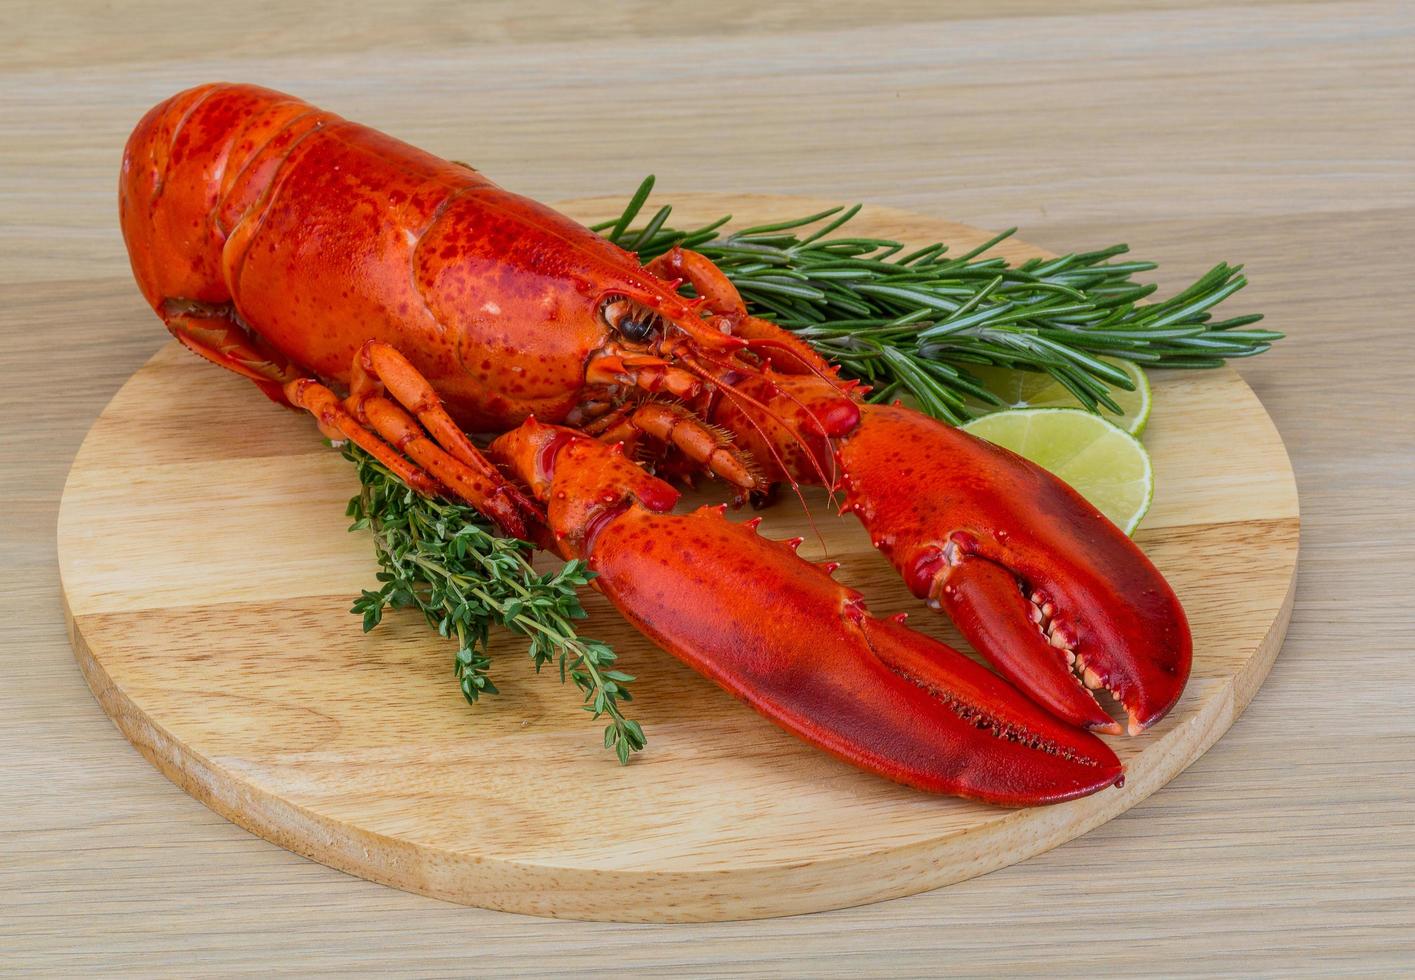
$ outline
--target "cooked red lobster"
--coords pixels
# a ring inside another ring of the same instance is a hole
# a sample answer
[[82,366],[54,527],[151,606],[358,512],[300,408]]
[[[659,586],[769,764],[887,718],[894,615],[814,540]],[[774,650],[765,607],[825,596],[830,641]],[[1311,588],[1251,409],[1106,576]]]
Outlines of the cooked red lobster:
[[[501,189],[480,174],[270,89],[219,83],[184,91],[149,111],[127,142],[120,183],[121,224],[138,285],[172,334],[192,352],[250,379],[275,402],[311,411],[330,438],[353,440],[421,492],[461,497],[510,534],[588,561],[600,590],[645,635],[789,731],[847,761],[911,786],[1013,806],[1065,801],[1120,782],[1122,765],[1093,731],[1121,730],[1087,689],[1107,688],[1127,710],[1132,735],[1166,715],[1189,676],[1192,640],[1178,598],[1137,546],[1068,486],[1027,461],[904,407],[866,404],[861,390],[789,332],[749,314],[732,283],[704,256],[678,248],[647,264],[551,209]],[[840,495],[917,596],[944,610],[1006,680],[894,619],[877,619],[824,568],[712,508],[676,515],[674,480],[709,474],[756,498],[781,482],[819,484]],[[498,436],[481,449],[466,432]],[[724,577],[751,587],[725,593]]]

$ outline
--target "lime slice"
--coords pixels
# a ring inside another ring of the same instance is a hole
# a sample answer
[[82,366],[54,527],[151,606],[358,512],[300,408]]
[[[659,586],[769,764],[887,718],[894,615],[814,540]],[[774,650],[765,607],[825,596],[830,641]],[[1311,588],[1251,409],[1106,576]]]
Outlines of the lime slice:
[[1068,483],[1125,532],[1131,535],[1148,510],[1153,496],[1153,470],[1150,457],[1138,439],[1110,421],[1082,409],[1036,408],[997,412],[968,422],[960,428],[1026,457]]
[[[965,369],[980,379],[988,390],[1002,398],[1008,408],[1085,408],[1075,396],[1046,373],[991,366],[969,366]],[[1106,409],[1101,409],[1103,415],[1133,435],[1139,436],[1143,431],[1151,410],[1151,389],[1143,370],[1133,362],[1102,358],[1107,363],[1123,371],[1135,385],[1133,392],[1113,387],[1110,394],[1124,412],[1118,417]],[[965,401],[965,406],[974,416],[994,413],[1004,409],[969,396]]]

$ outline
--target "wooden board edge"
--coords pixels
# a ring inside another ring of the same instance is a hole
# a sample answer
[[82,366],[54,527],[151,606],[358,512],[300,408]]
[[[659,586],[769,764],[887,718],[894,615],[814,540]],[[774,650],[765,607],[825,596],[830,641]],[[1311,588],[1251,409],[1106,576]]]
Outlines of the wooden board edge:
[[[1198,711],[1146,750],[1154,764],[1123,788],[1057,807],[1017,812],[979,828],[957,831],[862,856],[704,871],[595,870],[554,867],[418,845],[356,828],[272,796],[236,772],[187,748],[146,715],[109,677],[83,635],[83,615],[75,616],[63,581],[65,508],[62,500],[56,528],[60,541],[61,603],[76,659],[91,691],[119,730],[167,778],[210,809],[248,831],[303,856],[355,876],[441,900],[539,916],[629,922],[700,922],[776,917],[862,905],[931,890],[1018,863],[1079,836],[1135,806],[1191,765],[1227,732],[1253,698],[1275,662],[1290,621],[1295,592],[1300,523],[1295,478],[1279,432],[1259,400],[1258,405],[1284,454],[1293,513],[1274,522],[1293,525],[1287,594],[1262,640],[1236,673],[1208,692]],[[870,213],[901,221],[952,224],[946,220],[883,205],[867,205]],[[687,208],[715,198],[715,194],[675,195]],[[75,465],[90,451],[91,429],[75,454]]]

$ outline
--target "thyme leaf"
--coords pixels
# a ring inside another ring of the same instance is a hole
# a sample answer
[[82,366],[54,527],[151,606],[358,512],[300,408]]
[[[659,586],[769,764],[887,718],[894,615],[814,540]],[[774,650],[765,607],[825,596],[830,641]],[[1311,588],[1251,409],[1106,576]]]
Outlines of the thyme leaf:
[[364,590],[350,610],[361,617],[365,633],[377,627],[387,609],[416,608],[441,636],[456,641],[452,671],[465,700],[474,706],[483,695],[499,693],[491,678],[492,626],[501,626],[525,639],[535,671],[554,665],[563,683],[568,677],[582,694],[582,707],[596,719],[605,718],[604,743],[624,763],[647,743],[640,724],[624,715],[621,707],[633,699],[628,686],[635,677],[615,668],[616,656],[608,644],[579,636],[572,623],[586,615],[577,592],[595,577],[583,560],[571,560],[554,572],[539,573],[529,562],[534,546],[527,542],[493,535],[491,526],[472,506],[421,496],[361,449],[346,443],[342,454],[357,467],[361,492],[349,501],[350,531],[371,531],[380,568],[378,589]]

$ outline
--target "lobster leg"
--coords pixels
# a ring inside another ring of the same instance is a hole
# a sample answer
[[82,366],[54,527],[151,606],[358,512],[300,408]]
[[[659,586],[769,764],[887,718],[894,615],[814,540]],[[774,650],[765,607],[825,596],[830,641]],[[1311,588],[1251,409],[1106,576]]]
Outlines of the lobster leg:
[[322,432],[331,439],[348,439],[372,455],[414,489],[427,496],[437,495],[442,489],[441,485],[425,471],[407,461],[390,446],[351,415],[331,390],[311,379],[301,379],[289,383],[284,387],[282,400],[314,415]]
[[592,385],[607,385],[622,384],[635,387],[651,394],[664,392],[679,398],[693,398],[702,391],[702,381],[692,373],[671,365],[667,360],[653,355],[634,353],[619,353],[605,352],[592,358],[586,368],[585,383]]
[[[249,334],[225,312],[186,304],[181,313],[171,303],[163,316],[174,337],[194,352],[253,381],[273,400],[312,412],[326,437],[354,441],[418,491],[433,496],[446,487],[496,521],[506,533],[525,539],[541,522],[540,510],[498,472],[478,451],[445,412],[430,385],[402,355],[388,345],[370,341],[356,354],[351,396],[342,406],[331,390],[315,381],[300,378],[292,366],[279,355],[259,349]],[[438,441],[430,441],[409,416],[380,394],[382,380],[392,394],[412,410]],[[398,451],[413,457],[421,466],[410,463]]]
[[375,396],[364,401],[364,414],[380,435],[427,470],[456,495],[496,522],[508,536],[529,539],[543,523],[543,517],[535,506],[497,472],[490,478],[447,452],[436,442],[428,438],[412,417],[388,399]]
[[[325,386],[312,379],[298,379],[283,386],[284,400],[315,415],[323,432],[333,438],[349,438],[422,493],[434,496],[445,487],[497,523],[506,534],[524,539],[539,533],[544,520],[539,508],[508,480],[482,455],[447,414],[428,382],[401,354],[388,345],[370,341],[356,354],[351,394],[343,403]],[[416,420],[381,392],[385,389],[417,416]]]
[[[287,384],[285,394],[291,404],[314,413],[323,431],[332,437],[349,439],[371,454],[421,494],[435,496],[447,490],[495,521],[506,534],[524,539],[536,534],[543,521],[533,503],[520,503],[524,496],[497,474],[497,481],[489,480],[429,439],[413,418],[388,399],[378,396],[367,396],[362,403],[363,415],[372,429],[354,417],[328,388],[308,378]],[[413,458],[411,464],[401,453]]]
[[228,309],[203,307],[169,301],[159,310],[169,331],[185,347],[207,360],[250,379],[273,401],[286,404],[281,388],[300,375],[281,355],[260,348],[250,333],[233,319]]
[[[1120,783],[1123,767],[1103,741],[1054,719],[1012,689],[1006,682],[945,645],[892,621],[870,616],[859,594],[836,583],[825,570],[797,557],[793,545],[758,536],[754,526],[729,523],[718,506],[683,515],[668,514],[679,496],[671,487],[641,470],[613,447],[570,430],[531,421],[496,440],[490,449],[548,505],[548,519],[562,555],[584,557],[597,574],[595,585],[645,635],[786,730],[854,765],[917,788],[1013,806],[1060,802]],[[740,571],[753,585],[738,596],[723,590],[724,576]]]
[[745,490],[761,489],[761,480],[750,461],[731,447],[727,434],[705,423],[684,406],[674,403],[650,402],[626,407],[621,413],[606,417],[599,423],[585,430],[606,442],[624,442],[631,445],[643,434],[665,446],[675,448],[713,474]]
[[356,414],[363,414],[365,402],[377,396],[383,386],[405,408],[414,414],[441,448],[464,465],[495,490],[495,495],[507,497],[508,506],[529,506],[529,502],[490,464],[443,408],[441,400],[427,380],[397,349],[378,341],[367,341],[354,360],[348,403]]
[[[394,347],[378,341],[367,341],[355,356],[347,408],[357,417],[372,424],[386,440],[406,452],[466,500],[496,522],[508,535],[523,538],[542,520],[539,510],[483,456],[442,407],[441,400],[423,375]],[[432,437],[428,440],[417,424],[381,393],[384,389],[416,418]]]

